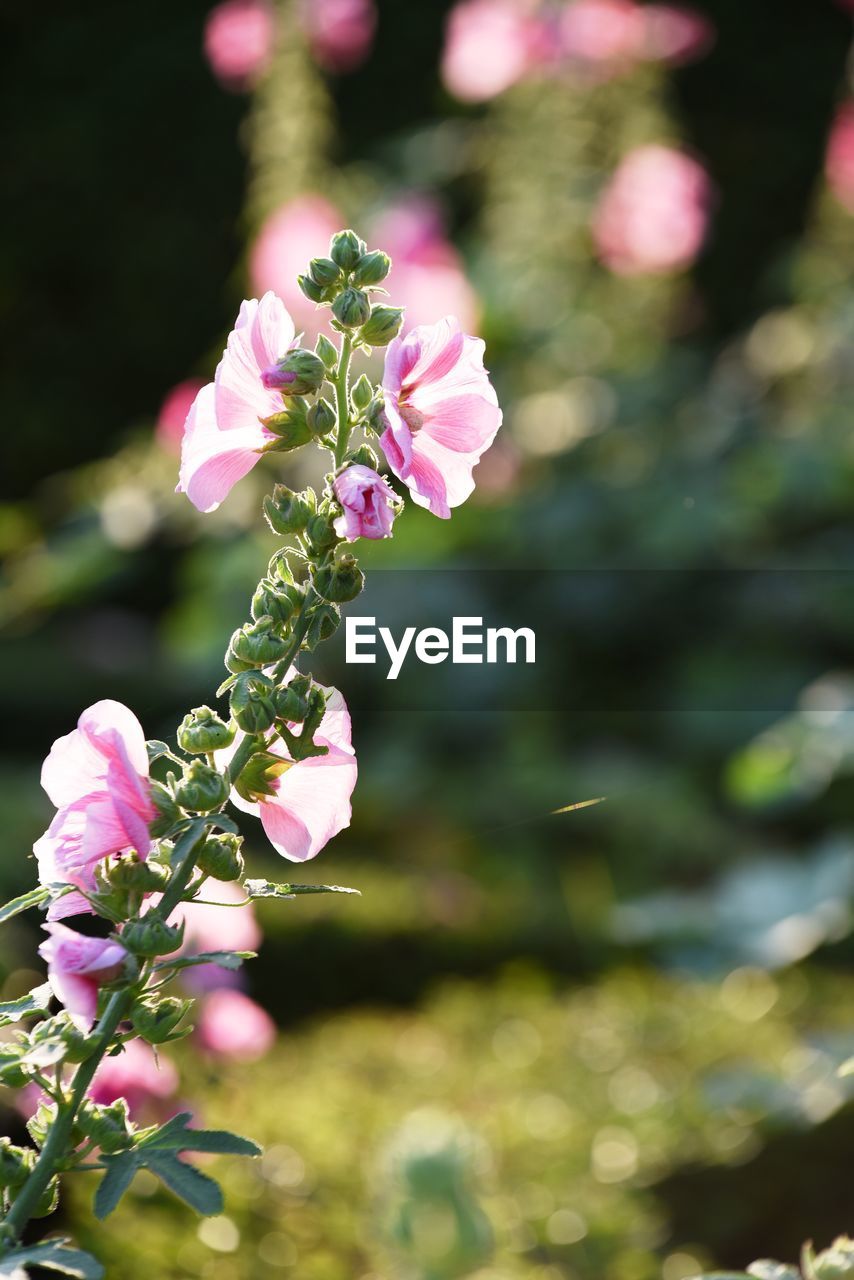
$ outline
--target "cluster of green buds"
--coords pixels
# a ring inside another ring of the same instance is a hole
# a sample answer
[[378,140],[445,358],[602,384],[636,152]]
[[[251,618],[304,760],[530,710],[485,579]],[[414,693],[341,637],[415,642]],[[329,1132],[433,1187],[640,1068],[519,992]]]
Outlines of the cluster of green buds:
[[[366,348],[387,345],[401,330],[403,309],[373,302],[371,294],[386,292],[381,287],[392,266],[388,255],[379,250],[369,251],[365,242],[351,230],[344,230],[332,238],[329,257],[319,257],[311,261],[307,274],[297,277],[301,290],[314,304],[331,306],[333,328],[350,336],[355,346]],[[337,356],[334,347],[325,338],[318,346],[318,354],[330,369]]]

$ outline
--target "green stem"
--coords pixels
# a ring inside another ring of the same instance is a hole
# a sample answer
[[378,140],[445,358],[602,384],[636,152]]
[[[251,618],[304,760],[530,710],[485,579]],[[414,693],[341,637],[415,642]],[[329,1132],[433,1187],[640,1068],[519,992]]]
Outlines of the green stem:
[[337,412],[337,434],[334,455],[336,466],[342,465],[349,440],[350,428],[349,389],[348,385],[350,360],[352,353],[352,342],[349,334],[344,334],[342,338],[339,361],[335,379],[336,406]]
[[[59,1167],[67,1159],[69,1143],[77,1113],[101,1061],[112,1044],[117,1028],[129,1013],[136,984],[114,991],[99,1021],[91,1054],[78,1068],[73,1079],[71,1094],[67,1101],[59,1105],[56,1117],[33,1169],[17,1196],[2,1225],[6,1239],[19,1239]],[[196,843],[173,873],[160,902],[150,915],[165,921],[181,900],[194,869],[196,848],[204,837],[202,833]]]

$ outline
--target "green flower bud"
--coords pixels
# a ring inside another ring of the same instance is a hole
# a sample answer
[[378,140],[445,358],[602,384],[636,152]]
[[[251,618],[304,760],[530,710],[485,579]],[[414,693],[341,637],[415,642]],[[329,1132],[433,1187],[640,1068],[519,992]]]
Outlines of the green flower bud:
[[332,306],[333,315],[338,322],[346,328],[356,328],[365,324],[370,315],[370,303],[366,294],[360,290],[352,288],[347,288],[335,300]]
[[339,540],[328,517],[318,514],[309,521],[307,532],[313,548],[319,552],[335,545]]
[[158,817],[149,825],[152,836],[157,837],[166,835],[180,818],[181,814],[170,791],[160,782],[152,779],[150,783],[150,796],[158,812]]
[[361,288],[380,284],[387,276],[391,267],[391,261],[388,255],[381,251],[372,251],[362,255],[356,264],[353,276],[353,283]]
[[371,401],[373,396],[373,389],[372,385],[364,373],[362,374],[354,385],[351,391],[351,399],[354,409],[358,412],[367,408]]
[[259,751],[254,754],[244,766],[235,782],[235,788],[244,799],[253,803],[275,793],[274,781],[292,767],[292,763],[268,751]]
[[56,1118],[58,1108],[56,1103],[49,1103],[41,1100],[36,1110],[27,1122],[27,1130],[34,1143],[41,1149],[44,1145],[51,1128]]
[[334,427],[336,423],[336,416],[333,407],[325,398],[320,398],[308,412],[307,417],[308,425],[315,437],[321,438],[327,435]]
[[295,493],[286,486],[278,484],[274,487],[273,494],[264,498],[264,514],[273,531],[284,536],[302,531],[306,526],[312,514],[312,508],[303,495]]
[[0,1137],[0,1188],[5,1189],[20,1187],[28,1176],[35,1161],[35,1153],[30,1149],[14,1145],[8,1137]]
[[170,876],[169,869],[160,863],[143,861],[134,856],[120,857],[106,872],[106,879],[110,887],[115,890],[147,893],[152,892],[162,892]]
[[344,271],[348,272],[353,270],[359,260],[366,250],[366,245],[354,231],[347,229],[333,235],[330,244],[330,256],[337,265]]
[[97,1042],[97,1036],[87,1036],[69,1023],[63,1034],[66,1047],[66,1061],[73,1063],[79,1063],[85,1061],[91,1054],[93,1048]]
[[343,603],[353,600],[364,588],[364,576],[352,555],[344,554],[334,565],[318,569],[313,575],[313,584],[316,591],[323,599],[332,603]]
[[263,452],[288,452],[301,447],[310,442],[311,434],[304,411],[301,409],[296,413],[286,410],[263,419],[264,424],[276,437],[264,446]]
[[372,308],[359,334],[360,341],[369,346],[386,346],[399,334],[403,321],[404,309],[395,307],[379,305]]
[[318,304],[322,301],[323,295],[323,289],[313,281],[310,277],[300,274],[297,278],[298,285],[305,296],[311,301]]
[[138,1035],[151,1044],[160,1044],[174,1038],[174,1032],[190,1007],[191,1002],[174,997],[165,997],[157,1000],[145,1000],[136,1004],[131,1015],[131,1022]]
[[34,1218],[41,1218],[49,1216],[57,1209],[59,1202],[59,1177],[53,1177],[35,1204],[32,1213]]
[[266,389],[279,391],[286,396],[297,396],[312,395],[320,388],[326,377],[326,370],[322,361],[314,352],[304,348],[293,348],[273,365],[262,371],[261,380]]
[[96,1143],[105,1154],[113,1154],[132,1145],[133,1129],[129,1116],[128,1105],[124,1098],[117,1099],[108,1106],[98,1105],[87,1097],[82,1103],[76,1118],[76,1126],[83,1138]]
[[335,605],[323,603],[314,609],[307,629],[303,644],[306,649],[311,650],[332,636],[340,623],[340,613]]
[[338,353],[335,347],[332,343],[324,334],[318,336],[315,349],[318,356],[322,361],[327,371],[331,372],[336,368],[338,360]]
[[257,620],[239,629],[232,636],[226,658],[226,667],[235,674],[256,667],[267,666],[279,660],[287,650],[287,643],[273,631],[273,620],[268,616],[263,616]]
[[212,710],[205,705],[194,709],[185,716],[178,730],[177,737],[180,747],[190,754],[214,752],[230,745],[234,737],[234,731]]
[[295,677],[287,687],[279,690],[276,694],[276,707],[278,718],[290,723],[301,723],[305,718],[309,710],[308,697],[312,682],[306,677]]
[[219,808],[228,797],[228,785],[224,776],[200,759],[194,759],[186,769],[184,775],[175,788],[176,799],[183,809],[197,812],[208,812]]
[[178,949],[182,943],[184,930],[183,922],[178,926],[171,926],[155,917],[144,917],[127,924],[121,934],[121,941],[131,952],[141,957],[151,957],[170,954]]
[[329,258],[322,257],[312,259],[309,265],[309,274],[312,280],[323,289],[338,282],[341,277],[341,268],[336,262]]
[[369,445],[363,444],[349,455],[348,465],[361,465],[369,468],[375,471],[379,470],[379,460],[375,451]]
[[287,624],[299,609],[304,598],[304,590],[296,584],[290,583],[279,584],[265,577],[258,585],[252,599],[251,608],[252,616],[256,621],[265,616],[272,618],[277,627]]
[[263,684],[259,679],[243,677],[238,680],[232,689],[230,699],[231,712],[241,730],[249,734],[263,733],[273,724],[276,717],[276,710],[273,694],[274,687],[271,682],[265,679]]
[[197,864],[202,871],[217,880],[227,882],[238,880],[243,872],[242,837],[226,833],[208,837],[197,857]]

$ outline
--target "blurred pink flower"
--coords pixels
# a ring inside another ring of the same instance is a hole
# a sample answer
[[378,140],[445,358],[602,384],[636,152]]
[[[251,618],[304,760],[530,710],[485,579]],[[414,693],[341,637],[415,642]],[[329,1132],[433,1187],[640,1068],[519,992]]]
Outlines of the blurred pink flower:
[[188,415],[184,435],[178,492],[184,492],[199,510],[207,513],[217,508],[235,484],[255,466],[264,447],[277,437],[264,426],[263,419],[284,410],[281,394],[264,386],[264,373],[291,348],[295,337],[294,323],[280,299],[269,291],[260,300],[244,301],[212,383],[207,384],[199,391]]
[[293,316],[297,327],[312,341],[327,324],[328,310],[320,310],[304,296],[297,283],[297,275],[305,273],[308,262],[324,251],[333,234],[345,224],[344,219],[332,203],[321,195],[308,194],[297,197],[283,205],[266,219],[250,253],[249,269],[253,289],[260,293],[271,290],[281,298]]
[[838,110],[832,126],[827,146],[825,161],[825,173],[827,181],[835,197],[848,211],[854,213],[854,103],[845,103]]
[[706,17],[691,9],[668,5],[652,4],[644,7],[644,56],[649,60],[666,62],[670,64],[681,64],[703,56],[715,42],[716,34],[714,26]]
[[441,212],[436,201],[422,194],[411,194],[400,199],[384,210],[373,223],[372,239],[390,254],[393,267],[386,283],[396,305],[405,307],[405,332],[418,325],[433,323],[449,311],[458,316],[465,331],[477,332],[479,313],[478,299],[466,276],[461,257],[446,236]]
[[266,1012],[251,999],[240,991],[222,989],[212,992],[203,998],[197,1023],[197,1033],[202,1046],[212,1053],[245,1062],[253,1061],[264,1055],[271,1047],[275,1039],[275,1024]]
[[[151,848],[149,825],[157,814],[150,795],[149,766],[144,733],[135,715],[121,703],[105,699],[84,710],[74,731],[55,741],[41,771],[42,785],[58,811],[47,832],[34,844],[42,884],[72,884],[84,890],[93,887],[94,864],[109,855],[134,849],[144,859]],[[84,898],[76,892],[59,899],[49,910],[49,918],[55,919],[89,910]]]
[[364,62],[370,52],[375,31],[377,18],[373,0],[301,0],[300,17],[313,56],[322,68],[335,73],[346,73],[354,70]]
[[128,954],[125,948],[117,942],[106,939],[81,935],[59,923],[49,923],[42,926],[51,936],[39,946],[39,953],[48,965],[48,979],[55,996],[65,1007],[75,1025],[83,1032],[89,1032],[95,1019],[99,986],[117,976]]
[[[247,801],[234,790],[230,798],[237,807],[260,818],[266,835],[279,853],[288,860],[300,862],[314,858],[332,837],[349,825],[351,816],[350,799],[357,779],[357,764],[351,741],[351,722],[344,698],[338,690],[330,689],[325,714],[314,739],[315,743],[328,748],[327,754],[294,762],[273,782],[274,794],[258,802]],[[290,762],[286,746],[280,738],[270,738],[267,749],[273,754]],[[241,740],[239,736],[223,755],[233,754]]]
[[194,400],[204,383],[199,379],[189,379],[179,383],[169,391],[162,403],[156,423],[156,436],[159,443],[169,452],[179,453],[187,416]]
[[533,6],[523,0],[460,0],[449,13],[440,70],[444,85],[455,97],[464,102],[479,102],[491,99],[522,79],[527,73],[549,56],[548,28],[538,20]]
[[662,145],[647,145],[635,149],[622,160],[601,198],[593,218],[592,231],[598,254],[603,263],[617,274],[628,275],[663,273],[688,266],[699,252],[707,230],[711,192],[708,175],[699,163],[684,153]]
[[396,501],[396,496],[386,480],[371,468],[361,465],[352,465],[336,477],[333,488],[344,513],[334,521],[334,528],[339,537],[354,541],[359,538],[380,539],[391,536],[393,523],[396,513],[392,504]]
[[147,1104],[170,1097],[176,1092],[179,1082],[178,1073],[172,1062],[161,1053],[155,1054],[152,1048],[139,1038],[126,1042],[120,1054],[104,1058],[95,1073],[87,1094],[98,1104],[108,1105],[121,1097],[125,1098],[133,1116],[144,1110]]
[[275,12],[269,0],[224,0],[212,9],[206,21],[203,40],[205,55],[215,76],[224,87],[238,91],[250,88],[269,67],[274,49],[276,35]]
[[246,895],[238,883],[207,880],[201,891],[204,903],[184,903],[176,911],[173,921],[183,918],[185,926],[182,954],[197,954],[201,952],[217,950],[235,951],[256,950],[261,942],[262,935],[251,903],[246,903]]
[[380,440],[392,471],[409,486],[415,502],[443,518],[449,518],[451,508],[463,502],[474,489],[473,468],[494,439],[503,417],[483,362],[484,342],[463,333],[456,318],[450,316],[433,325],[418,327],[404,338],[397,338],[388,346],[383,382],[387,426]]
[[634,0],[573,0],[563,10],[560,23],[562,51],[570,60],[611,72],[626,68],[639,61],[685,62],[707,51],[714,39],[714,30],[708,20],[692,10],[665,4],[638,5]]

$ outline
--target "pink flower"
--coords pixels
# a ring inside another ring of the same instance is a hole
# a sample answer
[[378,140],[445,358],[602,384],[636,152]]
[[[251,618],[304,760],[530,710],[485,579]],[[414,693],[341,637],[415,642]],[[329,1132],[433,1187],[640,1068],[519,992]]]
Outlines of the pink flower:
[[210,993],[202,1001],[197,1030],[202,1045],[212,1053],[245,1062],[256,1060],[270,1049],[275,1039],[275,1025],[267,1013],[251,999],[240,991],[222,989]]
[[645,26],[644,11],[632,0],[575,0],[564,9],[561,21],[562,51],[571,59],[593,64],[616,64],[630,62],[641,55],[644,40]]
[[462,102],[480,102],[493,98],[520,80],[547,56],[547,33],[545,28],[532,14],[530,5],[517,0],[461,0],[449,13],[440,73],[445,87]]
[[[108,855],[131,850],[146,858],[151,846],[149,825],[157,814],[150,795],[145,735],[135,715],[121,703],[106,699],[88,708],[80,717],[77,729],[55,742],[42,768],[41,783],[58,811],[47,832],[34,845],[42,884],[72,884],[81,889],[92,889],[94,864]],[[73,893],[58,900],[49,911],[49,918],[59,918],[89,909],[81,895]]]
[[260,293],[271,290],[282,299],[294,318],[297,326],[312,341],[326,325],[329,311],[319,309],[298,289],[297,276],[305,271],[307,263],[318,254],[318,246],[326,244],[346,220],[324,196],[308,194],[299,196],[279,208],[265,222],[251,251],[249,266],[253,289]]
[[[339,691],[332,689],[327,701],[325,714],[314,740],[316,744],[329,748],[326,754],[294,762],[273,782],[274,794],[258,802],[248,802],[234,790],[230,799],[239,808],[260,817],[265,833],[280,855],[292,861],[306,861],[316,856],[331,838],[350,824],[351,812],[350,799],[357,779],[357,764],[351,741],[351,724],[345,701]],[[286,761],[292,760],[282,739],[271,738],[267,750]],[[239,736],[228,752],[233,753],[240,740]]]
[[838,111],[834,120],[828,142],[825,161],[825,174],[829,185],[836,199],[850,212],[854,212],[854,103],[845,103]]
[[151,1047],[139,1038],[125,1042],[123,1050],[119,1055],[104,1058],[98,1067],[87,1095],[99,1104],[108,1105],[121,1097],[126,1099],[132,1116],[144,1110],[147,1104],[170,1097],[176,1092],[179,1083],[177,1071],[171,1061],[160,1053],[156,1055]]
[[223,86],[232,90],[248,89],[265,72],[271,63],[275,42],[275,14],[269,0],[225,0],[211,11],[206,22],[204,34],[204,51],[213,72]]
[[203,384],[200,379],[188,379],[176,385],[167,395],[162,404],[157,418],[156,433],[158,442],[169,452],[179,452],[186,419],[193,402]]
[[388,346],[383,382],[387,426],[381,442],[392,471],[409,486],[415,501],[442,518],[449,518],[451,508],[463,502],[474,489],[473,468],[494,439],[503,417],[483,362],[484,342],[463,333],[455,317],[447,317],[434,325],[418,327],[404,338],[397,338]]
[[81,935],[59,923],[50,923],[43,926],[51,935],[39,948],[39,954],[48,962],[48,979],[55,995],[65,1007],[75,1025],[83,1032],[89,1032],[95,1019],[99,987],[117,977],[128,952],[116,941]]
[[709,178],[702,166],[688,155],[661,145],[647,145],[630,152],[618,166],[595,211],[592,229],[599,258],[615,273],[625,275],[660,273],[685,267],[693,261],[703,242],[707,228],[711,195]]
[[392,269],[386,284],[396,303],[405,308],[405,332],[418,325],[432,323],[449,311],[456,315],[466,332],[478,332],[479,306],[476,294],[466,275],[461,257],[446,236],[442,214],[437,202],[429,196],[412,193],[404,196],[385,209],[372,227],[372,239],[386,249],[392,260]]
[[666,62],[670,64],[682,64],[703,56],[715,42],[715,29],[708,19],[693,10],[664,4],[652,4],[643,7],[644,25],[643,48],[645,57],[649,60]]
[[328,71],[340,74],[354,70],[364,62],[372,45],[376,24],[376,11],[372,0],[303,0],[300,16],[313,55],[317,62]]
[[203,513],[215,510],[237,482],[255,466],[264,447],[276,437],[264,425],[263,419],[283,410],[283,400],[278,391],[265,388],[263,375],[294,345],[294,323],[280,299],[268,291],[261,300],[244,301],[212,383],[202,386],[189,412],[184,435],[178,492],[185,492],[193,504]]
[[359,538],[379,539],[391,536],[393,523],[396,513],[394,507],[396,496],[390,486],[377,472],[363,465],[353,465],[336,477],[333,487],[337,498],[343,509],[343,514],[334,521],[334,528],[339,537],[354,541]]

